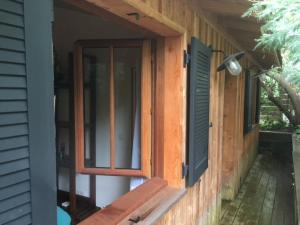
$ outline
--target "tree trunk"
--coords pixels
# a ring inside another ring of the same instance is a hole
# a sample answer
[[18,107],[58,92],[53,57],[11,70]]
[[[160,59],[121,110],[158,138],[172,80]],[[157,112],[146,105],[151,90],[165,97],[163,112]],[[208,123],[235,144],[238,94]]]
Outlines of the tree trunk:
[[273,79],[277,81],[280,85],[287,93],[292,103],[293,107],[295,111],[294,122],[295,120],[296,125],[300,125],[300,97],[297,93],[290,85],[285,79],[280,76],[271,76],[266,73],[266,75]]
[[284,89],[288,94],[289,98],[290,98],[294,108],[295,112],[295,118],[298,126],[299,124],[300,126],[300,97],[297,93],[282,77],[278,77],[278,81],[279,83]]
[[276,105],[279,110],[289,119],[290,123],[294,126],[298,125],[296,120],[295,116],[293,116],[286,106],[283,105],[281,101],[274,96],[273,92],[268,86],[264,84],[264,83],[260,78],[261,85],[265,90],[268,96],[268,99],[275,105]]

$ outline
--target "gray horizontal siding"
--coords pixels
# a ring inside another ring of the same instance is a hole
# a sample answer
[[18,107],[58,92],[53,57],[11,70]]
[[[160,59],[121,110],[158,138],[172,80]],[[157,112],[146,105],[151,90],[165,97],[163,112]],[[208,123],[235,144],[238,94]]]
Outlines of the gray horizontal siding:
[[5,175],[1,177],[0,188],[0,190],[6,187],[11,186],[22,183],[26,181],[29,181],[30,177],[29,170],[23,170],[11,174]]
[[11,0],[1,0],[0,3],[0,224],[11,225],[27,225],[31,224],[31,193],[30,182],[28,126],[27,99],[27,80],[25,62],[25,51],[24,16],[23,1]]
[[0,76],[0,88],[25,88],[26,86],[26,78],[24,77],[18,77],[4,76]]
[[0,47],[1,49],[5,49],[15,51],[19,51],[24,52],[25,50],[25,45],[24,40],[11,38],[12,37],[0,37]]
[[[0,101],[0,113],[9,113],[22,112],[27,111],[27,101]],[[1,78],[1,74],[0,76]]]
[[0,189],[0,201],[4,200],[5,199],[10,198],[14,196],[16,196],[23,193],[30,191],[30,183],[29,181],[25,181],[23,182],[14,184]]
[[16,125],[0,126],[0,139],[13,137],[16,136],[28,135],[28,128],[27,124],[19,124],[21,125]]
[[19,89],[13,88],[10,88],[6,89],[0,89],[0,101],[7,100],[26,100],[27,98],[27,93],[26,89]]
[[24,39],[24,29],[20,27],[13,26],[8,24],[0,24],[0,36],[13,38],[20,39]]
[[19,113],[6,113],[0,114],[0,123],[2,126],[5,125],[11,125],[16,124],[27,123],[27,113],[17,112]]
[[[19,27],[24,27],[24,20],[23,16],[14,14],[4,11],[0,11],[0,23],[5,24],[6,24]],[[1,3],[2,5],[2,2]]]
[[30,192],[26,192],[19,195],[15,196],[14,196],[11,198],[6,199],[1,201],[0,204],[0,213],[4,213],[4,212],[25,204],[30,202]]
[[15,224],[14,221],[24,216],[29,214],[31,211],[31,204],[29,203],[23,205],[10,210],[5,212],[1,214],[0,215],[0,224],[5,224],[5,225],[10,223],[11,224]]
[[6,163],[11,161],[20,160],[18,159],[28,158],[29,154],[28,153],[28,148],[26,147],[22,148],[14,149],[11,150],[3,151],[0,152],[0,164],[2,163]]
[[7,138],[0,140],[0,151],[4,151],[7,150],[21,147],[28,146],[29,143],[28,136],[26,135],[22,136],[19,136],[15,137]]
[[28,169],[29,169],[29,159],[27,158],[23,159],[12,161],[6,163],[2,163],[0,166],[1,166],[0,176],[2,176],[8,174],[17,172],[21,170]]
[[23,5],[24,4],[20,3],[14,1],[8,0],[1,0],[0,10],[6,11],[11,13],[16,14],[23,15]]
[[31,219],[31,215],[30,213],[17,219],[7,223],[4,225],[27,225],[31,224],[32,220]]
[[[17,63],[24,64],[25,62],[25,54],[22,52],[11,51],[11,50],[0,49],[0,62],[6,62]],[[1,31],[1,27],[0,29]]]
[[[25,66],[21,64],[7,63],[0,62],[0,75],[6,75],[21,76],[25,76],[26,74]],[[1,38],[0,37],[0,42],[1,42]],[[1,46],[1,43],[0,44]]]

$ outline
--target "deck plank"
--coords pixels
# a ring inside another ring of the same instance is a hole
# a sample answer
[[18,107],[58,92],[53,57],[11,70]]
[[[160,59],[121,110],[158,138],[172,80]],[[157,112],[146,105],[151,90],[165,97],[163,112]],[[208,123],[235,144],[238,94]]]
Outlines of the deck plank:
[[258,225],[261,224],[267,225],[271,225],[275,198],[277,184],[276,179],[275,177],[271,176],[269,181],[267,190],[263,204],[261,212],[261,216],[260,216]]
[[245,195],[248,189],[250,190],[255,189],[257,181],[258,182],[259,182],[262,176],[262,172],[259,167],[260,155],[257,160],[255,162],[246,179],[244,183],[245,185],[242,186],[237,197],[236,196],[236,200],[229,203],[228,204],[224,210],[222,219],[221,224],[222,225],[228,225],[233,223],[235,219],[239,209],[243,202],[244,198]]
[[222,214],[221,225],[294,225],[294,200],[292,184],[293,180],[291,173],[293,168],[290,151],[274,152],[267,151],[259,154],[244,183],[241,188],[237,198],[231,202],[227,202],[222,208]]

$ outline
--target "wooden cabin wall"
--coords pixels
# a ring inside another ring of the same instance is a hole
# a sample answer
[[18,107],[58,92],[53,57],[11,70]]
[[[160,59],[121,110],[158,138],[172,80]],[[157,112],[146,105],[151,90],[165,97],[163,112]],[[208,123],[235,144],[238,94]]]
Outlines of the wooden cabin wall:
[[[193,187],[189,188],[187,193],[161,220],[158,225],[168,225],[179,224],[183,225],[204,224],[218,224],[220,216],[221,206],[222,170],[223,122],[223,109],[230,106],[224,100],[224,94],[225,76],[224,72],[220,73],[216,72],[217,65],[221,62],[223,55],[214,53],[211,66],[211,83],[210,116],[213,126],[210,130],[209,151],[209,167],[198,182]],[[208,45],[212,44],[213,48],[225,50],[226,54],[236,52],[237,50],[228,39],[211,25],[200,15],[191,9],[186,0],[138,0],[146,3],[149,6],[183,27],[187,30],[187,42],[190,41],[191,36],[195,36],[199,38]],[[245,157],[255,151],[253,148],[254,142],[257,142],[257,128],[244,138],[242,132],[236,136],[238,136],[237,148],[240,149],[239,158]],[[243,85],[244,79],[242,75],[238,80],[240,85],[238,101],[240,111],[237,116],[239,118],[237,126],[241,129],[243,126],[243,98],[244,94]],[[244,60],[243,65],[249,65],[248,60]],[[243,160],[239,166],[242,168]]]
[[224,101],[229,107],[224,107],[223,130],[222,175],[222,199],[233,200],[237,194],[241,184],[243,181],[256,156],[258,145],[258,134],[259,130],[257,125],[248,133],[244,135],[244,87],[245,81],[244,76],[237,77],[226,74],[225,81],[225,90]]

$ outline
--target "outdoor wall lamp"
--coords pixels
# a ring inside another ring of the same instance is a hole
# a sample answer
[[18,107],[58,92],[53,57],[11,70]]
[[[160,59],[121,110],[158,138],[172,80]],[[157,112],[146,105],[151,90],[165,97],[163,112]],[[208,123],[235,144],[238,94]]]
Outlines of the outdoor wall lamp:
[[[245,54],[246,53],[242,51],[234,54],[228,55],[230,56],[225,56],[223,62],[218,66],[217,71],[219,72],[223,70],[228,69],[231,75],[237,76],[242,72],[242,68],[238,60],[240,60]],[[220,52],[224,54],[225,55],[224,51],[220,50],[212,50],[212,52]]]

